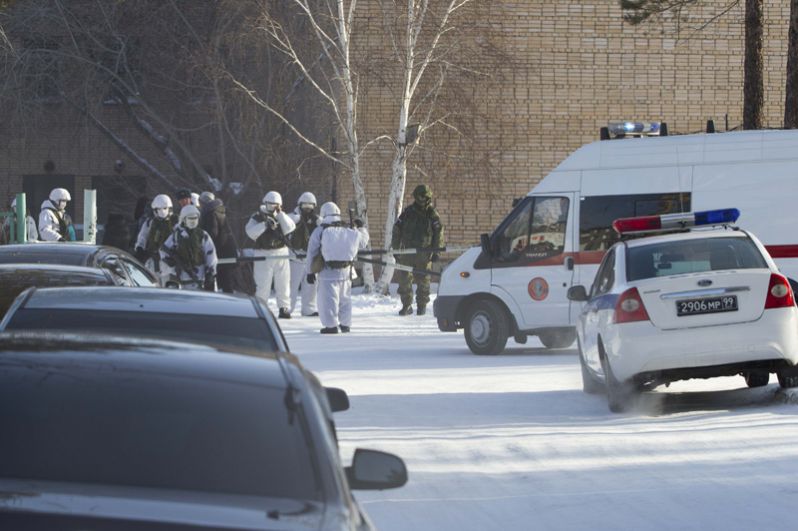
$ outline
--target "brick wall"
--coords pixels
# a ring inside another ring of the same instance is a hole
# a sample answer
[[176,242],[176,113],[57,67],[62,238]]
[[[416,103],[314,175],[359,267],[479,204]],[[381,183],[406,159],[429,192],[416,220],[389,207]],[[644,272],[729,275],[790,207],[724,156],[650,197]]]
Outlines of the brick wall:
[[[580,145],[597,139],[599,128],[612,119],[666,120],[672,133],[701,131],[710,117],[722,131],[726,114],[731,128],[742,122],[743,3],[700,32],[690,31],[728,4],[725,0],[708,0],[683,23],[678,39],[672,25],[632,27],[624,23],[616,0],[475,0],[457,22],[455,50],[468,50],[466,63],[480,75],[454,75],[446,106],[463,135],[438,127],[422,138],[409,163],[407,197],[419,181],[432,185],[450,243],[477,243],[479,233],[491,230],[508,213],[513,198],[525,194],[549,171]],[[23,135],[0,124],[0,199],[19,191],[23,175],[41,174],[45,159],[54,161],[57,173],[75,174],[77,190],[89,184],[91,175],[113,175],[113,161],[123,157],[112,143],[73,115],[37,125]],[[396,136],[398,104],[390,88],[398,83],[377,0],[360,1],[354,52],[362,67],[379,73],[387,83],[370,82],[365,72],[360,81],[360,143],[384,134]],[[765,51],[765,125],[780,128],[783,110],[788,6],[767,1]],[[369,202],[369,215],[375,244],[381,244],[392,155],[392,144],[382,141],[365,151],[362,170]],[[316,193],[320,202],[330,198],[331,173],[325,160],[298,171],[267,177],[265,184],[284,192],[286,205],[292,208],[296,196],[307,188]],[[338,202],[344,209],[352,196],[349,176],[342,168],[338,172]],[[142,174],[129,160],[122,175]],[[152,148],[132,134],[138,148],[148,154]],[[214,150],[203,153],[214,164]]]
[[[742,124],[743,3],[701,31],[691,31],[729,4],[725,0],[701,2],[702,9],[691,11],[678,36],[672,24],[633,27],[623,22],[618,2],[607,0],[477,2],[459,22],[458,38],[464,42],[487,41],[503,55],[500,61],[472,62],[474,68],[490,67],[489,76],[472,86],[474,127],[465,143],[444,131],[422,139],[423,150],[418,148],[408,172],[407,198],[417,182],[427,182],[433,187],[450,243],[476,243],[480,233],[491,230],[508,213],[513,198],[525,194],[548,172],[579,146],[598,139],[599,128],[611,120],[666,120],[672,134],[702,131],[708,118],[715,119],[717,130],[723,130],[726,114],[731,128]],[[767,2],[766,7],[765,63],[765,125],[780,128],[783,114],[787,23],[790,6]],[[398,103],[383,88],[366,86],[361,98],[364,138],[385,133],[396,134]],[[363,172],[369,177],[368,189],[372,224],[377,220],[381,232],[386,203],[383,191],[389,179],[392,150],[384,143],[367,154]],[[367,15],[368,46],[359,49],[360,54],[374,55],[372,47],[379,46],[381,29],[375,6]],[[427,151],[447,151],[436,158]],[[411,168],[419,164],[424,173]]]

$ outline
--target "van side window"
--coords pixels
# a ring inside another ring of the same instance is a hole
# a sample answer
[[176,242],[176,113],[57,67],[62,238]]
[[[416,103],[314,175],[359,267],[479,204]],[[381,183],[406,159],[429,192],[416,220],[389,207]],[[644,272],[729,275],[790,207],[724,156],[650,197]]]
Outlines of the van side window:
[[503,261],[513,261],[518,259],[527,249],[529,242],[529,229],[531,218],[532,207],[535,202],[529,199],[520,204],[511,215],[512,219],[501,232],[498,242],[499,258]]
[[530,232],[530,240],[526,258],[534,260],[562,254],[564,249],[570,199],[563,197],[536,197],[535,201]]
[[503,262],[513,262],[521,259],[526,263],[532,262],[564,253],[565,239],[570,202],[568,198],[556,196],[550,197],[537,196],[539,197],[529,198],[513,212],[499,234],[498,240],[499,260]]
[[580,251],[606,250],[619,240],[618,234],[612,229],[612,222],[618,218],[686,212],[691,211],[691,194],[687,192],[675,193],[648,194],[582,197],[580,207]]

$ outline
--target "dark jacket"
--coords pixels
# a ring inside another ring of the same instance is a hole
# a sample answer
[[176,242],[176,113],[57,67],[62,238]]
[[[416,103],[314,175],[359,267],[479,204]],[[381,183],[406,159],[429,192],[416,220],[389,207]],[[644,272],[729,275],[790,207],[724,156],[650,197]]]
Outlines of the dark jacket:
[[418,203],[414,203],[403,211],[393,227],[392,242],[392,249],[424,247],[425,248],[438,248],[444,246],[444,231],[438,213],[431,205],[422,208]]
[[227,220],[225,207],[221,199],[216,199],[203,205],[201,212],[201,220],[200,224],[203,230],[208,233],[215,245],[218,257],[223,258],[236,256],[236,246],[231,233]]

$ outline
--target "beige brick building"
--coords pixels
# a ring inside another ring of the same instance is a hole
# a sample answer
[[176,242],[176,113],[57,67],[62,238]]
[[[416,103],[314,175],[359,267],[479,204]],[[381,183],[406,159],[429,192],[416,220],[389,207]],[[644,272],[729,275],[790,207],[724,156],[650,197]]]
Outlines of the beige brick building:
[[[468,65],[485,75],[459,77],[451,105],[465,131],[462,136],[442,127],[423,137],[409,164],[407,195],[419,181],[432,185],[450,243],[476,243],[480,232],[489,231],[509,210],[513,198],[527,193],[543,176],[579,145],[598,139],[599,128],[616,119],[662,120],[668,123],[671,134],[701,131],[710,117],[723,131],[726,115],[730,127],[738,127],[742,122],[743,3],[699,32],[694,29],[729,4],[721,0],[701,2],[702,10],[692,12],[677,36],[672,26],[632,27],[625,23],[615,0],[485,0],[473,4],[458,23],[457,45],[485,55],[471,55]],[[39,133],[22,137],[0,124],[0,197],[6,197],[40,175],[72,175],[76,190],[122,175],[135,180],[140,173],[128,160],[120,173],[113,164],[124,157],[116,147],[88,124],[55,120],[50,124],[41,124]],[[771,127],[781,127],[783,109],[787,27],[789,7],[786,2],[766,2],[765,76],[766,88],[765,124]],[[398,104],[386,86],[369,83],[363,75],[360,101],[361,143],[383,134],[396,135]],[[375,242],[380,243],[386,204],[384,193],[390,178],[392,145],[381,141],[366,151],[363,168],[369,202],[369,215]],[[377,0],[368,1],[358,21],[355,54],[364,64],[386,59],[388,53]],[[310,187],[322,202],[331,196],[329,173],[298,184],[292,175],[276,187],[297,192]],[[345,205],[352,195],[345,172],[340,171],[338,201]],[[50,159],[55,167],[46,172],[43,164]]]

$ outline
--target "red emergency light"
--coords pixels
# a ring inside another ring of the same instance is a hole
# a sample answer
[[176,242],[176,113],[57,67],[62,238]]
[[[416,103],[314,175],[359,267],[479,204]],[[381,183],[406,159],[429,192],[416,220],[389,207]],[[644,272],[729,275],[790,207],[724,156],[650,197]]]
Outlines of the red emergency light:
[[734,222],[739,218],[740,212],[735,208],[688,213],[680,213],[617,219],[613,223],[613,229],[621,235],[626,234],[684,229],[695,226],[727,225]]

